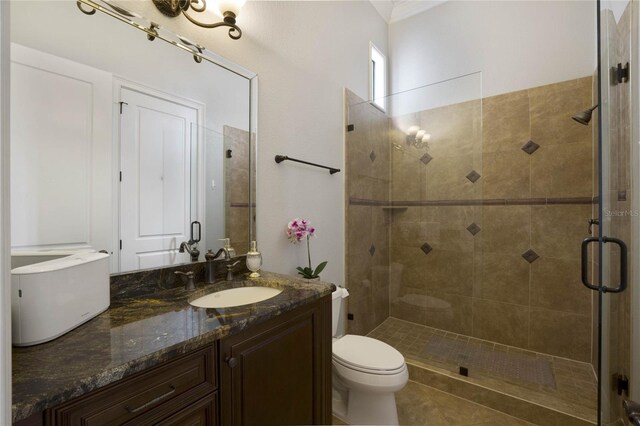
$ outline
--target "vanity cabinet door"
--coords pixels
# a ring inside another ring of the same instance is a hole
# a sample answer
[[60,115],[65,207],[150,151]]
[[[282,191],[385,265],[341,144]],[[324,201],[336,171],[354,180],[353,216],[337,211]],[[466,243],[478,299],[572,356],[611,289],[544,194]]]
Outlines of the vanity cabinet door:
[[302,307],[222,340],[220,348],[221,425],[277,425],[300,424],[331,424],[331,328],[330,295],[314,304]]

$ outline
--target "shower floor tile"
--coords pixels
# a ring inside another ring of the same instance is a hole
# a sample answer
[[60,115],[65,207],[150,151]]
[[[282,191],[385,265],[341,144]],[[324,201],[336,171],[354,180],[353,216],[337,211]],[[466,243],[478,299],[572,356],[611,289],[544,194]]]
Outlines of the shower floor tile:
[[409,362],[416,362],[437,370],[441,370],[445,374],[458,376],[460,367],[468,368],[468,380],[485,387],[523,399],[559,411],[588,420],[595,420],[595,410],[597,402],[597,382],[592,368],[589,364],[525,350],[478,339],[425,326],[390,317],[368,335],[383,341],[398,349]]

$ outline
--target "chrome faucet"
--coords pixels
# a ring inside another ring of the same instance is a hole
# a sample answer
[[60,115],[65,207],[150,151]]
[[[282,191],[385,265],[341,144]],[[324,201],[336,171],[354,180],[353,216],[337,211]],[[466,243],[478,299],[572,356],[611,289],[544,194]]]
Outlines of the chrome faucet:
[[191,261],[193,262],[197,262],[199,258],[200,252],[197,247],[197,242],[196,242],[192,240],[187,241],[189,242],[182,242],[180,245],[179,249],[179,253],[184,253],[185,251],[188,252],[191,257]]

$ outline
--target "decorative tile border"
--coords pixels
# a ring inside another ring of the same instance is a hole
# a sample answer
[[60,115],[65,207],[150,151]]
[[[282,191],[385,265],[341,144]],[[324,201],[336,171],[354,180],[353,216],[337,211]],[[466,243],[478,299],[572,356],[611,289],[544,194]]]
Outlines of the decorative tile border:
[[430,200],[394,201],[374,200],[354,198],[349,199],[349,205],[373,206],[392,207],[418,207],[441,206],[458,206],[491,205],[585,205],[598,204],[599,200],[598,197],[559,197],[557,198],[532,198],[510,199],[472,199],[450,200]]

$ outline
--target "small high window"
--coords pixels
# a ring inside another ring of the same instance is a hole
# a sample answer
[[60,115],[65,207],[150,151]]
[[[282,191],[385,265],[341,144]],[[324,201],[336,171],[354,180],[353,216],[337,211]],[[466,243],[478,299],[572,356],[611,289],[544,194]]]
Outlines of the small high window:
[[386,57],[370,42],[370,98],[372,103],[384,111],[386,110]]

